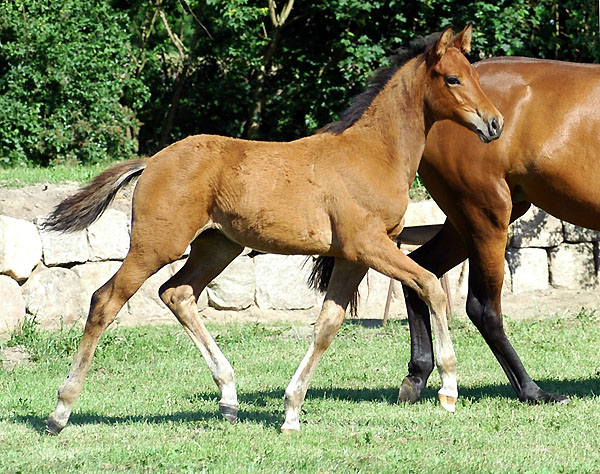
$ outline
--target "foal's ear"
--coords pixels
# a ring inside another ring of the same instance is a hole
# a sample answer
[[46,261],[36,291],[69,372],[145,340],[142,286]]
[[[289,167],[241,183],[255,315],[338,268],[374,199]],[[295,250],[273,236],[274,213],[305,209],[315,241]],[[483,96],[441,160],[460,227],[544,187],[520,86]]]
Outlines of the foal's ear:
[[453,37],[454,35],[452,27],[448,25],[442,32],[439,39],[438,39],[434,48],[435,54],[438,60],[444,55],[448,48],[452,46]]
[[471,49],[472,32],[473,28],[471,23],[465,29],[454,38],[453,46],[458,49],[464,54],[470,53]]

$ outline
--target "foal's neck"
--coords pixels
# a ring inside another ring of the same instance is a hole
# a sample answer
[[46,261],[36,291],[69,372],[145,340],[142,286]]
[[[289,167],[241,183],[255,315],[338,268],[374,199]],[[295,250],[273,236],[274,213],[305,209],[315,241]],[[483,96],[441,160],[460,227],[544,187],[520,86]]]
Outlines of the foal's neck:
[[375,140],[380,140],[385,147],[390,159],[400,160],[403,166],[408,165],[411,172],[415,172],[424,149],[426,136],[429,126],[426,122],[424,98],[425,94],[426,72],[425,62],[422,58],[418,57],[411,60],[393,75],[384,88],[375,98],[370,106],[357,123],[351,128],[355,132],[371,136]]

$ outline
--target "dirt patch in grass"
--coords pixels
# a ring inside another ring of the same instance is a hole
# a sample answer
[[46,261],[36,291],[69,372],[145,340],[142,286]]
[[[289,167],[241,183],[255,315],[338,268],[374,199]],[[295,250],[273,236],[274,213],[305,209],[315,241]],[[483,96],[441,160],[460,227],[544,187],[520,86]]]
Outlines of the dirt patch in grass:
[[18,365],[29,363],[31,359],[31,357],[24,347],[20,346],[13,347],[8,347],[4,349],[0,350],[0,364],[4,369],[9,370],[13,368]]

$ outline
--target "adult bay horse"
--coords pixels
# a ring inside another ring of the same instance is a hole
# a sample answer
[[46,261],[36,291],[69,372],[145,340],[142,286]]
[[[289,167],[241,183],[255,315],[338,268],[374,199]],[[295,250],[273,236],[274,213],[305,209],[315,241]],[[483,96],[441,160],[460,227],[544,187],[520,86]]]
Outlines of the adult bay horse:
[[393,240],[402,230],[409,188],[417,170],[429,128],[438,120],[451,119],[473,130],[486,142],[500,137],[504,119],[480,89],[476,74],[462,53],[469,50],[472,30],[469,26],[455,38],[449,27],[433,40],[417,42],[402,58],[400,66],[377,76],[368,95],[362,95],[337,129],[288,143],[255,142],[216,136],[194,135],[167,147],[149,159],[124,162],[102,173],[78,193],[59,204],[49,218],[45,227],[59,231],[83,230],[101,214],[120,187],[139,176],[134,193],[130,250],[116,274],[94,293],[84,332],[69,374],[58,392],[58,404],[47,420],[47,432],[57,434],[66,425],[101,335],[141,284],[163,266],[180,258],[191,243],[190,254],[183,268],[160,288],[160,297],[176,316],[203,356],[221,393],[220,411],[229,421],[236,421],[238,405],[233,369],[206,329],[197,313],[196,300],[203,289],[247,246],[260,251],[285,254],[326,255],[336,260],[310,347],[285,392],[285,419],[282,432],[299,430],[299,415],[312,373],[342,323],[346,307],[369,266],[411,287],[427,303],[440,339],[436,349],[436,362],[443,382],[439,397],[448,409],[453,409],[457,394],[454,353],[445,321],[445,297],[436,277],[413,262],[396,247]]
[[[440,232],[431,240],[409,255],[418,263],[437,275],[441,275],[465,259],[469,258],[469,287],[466,306],[468,316],[481,333],[502,367],[521,401],[569,403],[568,397],[545,392],[531,379],[505,334],[502,321],[501,292],[504,274],[504,257],[509,223],[525,213],[532,203],[559,218],[577,225],[600,230],[600,65],[580,64],[522,58],[498,58],[484,61],[476,65],[483,90],[505,115],[507,122],[502,139],[484,147],[450,122],[437,123],[429,134],[419,173],[424,184],[448,217]],[[420,397],[433,367],[431,336],[427,308],[419,303],[413,290],[405,287],[411,337],[411,357],[408,376],[404,379],[399,395],[401,400],[415,401]]]

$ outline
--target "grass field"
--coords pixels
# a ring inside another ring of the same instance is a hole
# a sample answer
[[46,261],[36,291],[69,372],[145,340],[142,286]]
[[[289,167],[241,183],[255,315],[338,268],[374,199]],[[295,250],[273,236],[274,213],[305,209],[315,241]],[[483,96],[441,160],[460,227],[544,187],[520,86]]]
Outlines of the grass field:
[[0,186],[5,187],[20,187],[40,183],[48,183],[53,184],[67,181],[86,182],[114,163],[101,163],[103,164],[91,165],[65,166],[44,167],[34,166],[26,167],[0,168]]
[[508,322],[508,331],[529,370],[543,388],[571,396],[569,406],[532,406],[519,403],[487,346],[468,321],[452,320],[452,334],[459,362],[460,397],[456,414],[445,413],[436,400],[437,376],[433,376],[423,401],[413,405],[396,404],[397,387],[405,374],[409,354],[408,331],[405,323],[397,321],[385,328],[369,328],[346,323],[318,368],[305,403],[300,435],[284,436],[279,433],[283,410],[282,393],[311,340],[306,330],[284,323],[279,326],[245,325],[210,326],[236,371],[241,417],[237,425],[230,425],[217,413],[218,392],[200,355],[178,326],[119,328],[106,332],[68,426],[57,438],[43,435],[46,416],[54,407],[56,390],[67,373],[80,330],[42,331],[30,323],[3,346],[21,344],[31,355],[31,362],[0,370],[0,472],[89,472],[112,471],[155,472],[491,472],[597,472],[600,468],[600,335],[597,318],[589,311],[567,318],[552,318],[536,322]]

